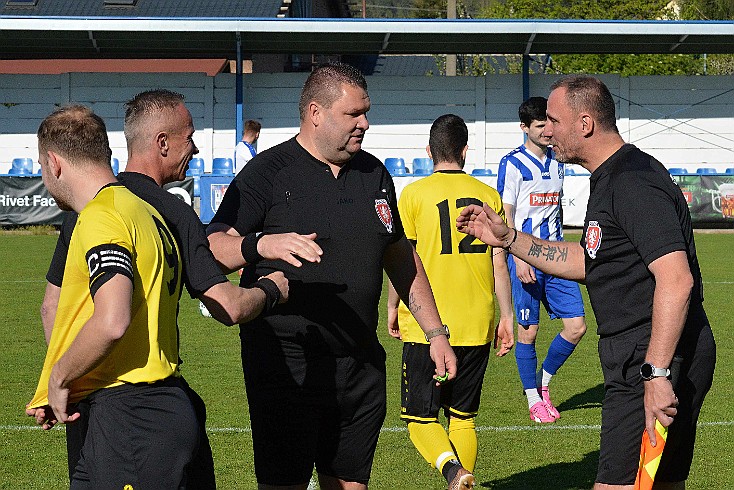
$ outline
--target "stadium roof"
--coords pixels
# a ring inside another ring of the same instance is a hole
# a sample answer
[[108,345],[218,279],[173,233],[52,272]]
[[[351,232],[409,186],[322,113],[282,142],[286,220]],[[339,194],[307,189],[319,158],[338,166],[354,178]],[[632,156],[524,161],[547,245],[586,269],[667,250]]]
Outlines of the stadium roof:
[[123,16],[128,17],[275,17],[280,11],[281,6],[290,4],[292,0],[200,0],[192,1],[170,0],[0,0],[0,15],[15,15],[41,17],[119,17]]
[[490,20],[413,20],[254,18],[68,17],[0,16],[0,59],[90,58],[237,58],[237,36],[241,39],[241,51],[251,53],[383,54],[463,54],[658,53],[734,53],[734,22],[628,21]]

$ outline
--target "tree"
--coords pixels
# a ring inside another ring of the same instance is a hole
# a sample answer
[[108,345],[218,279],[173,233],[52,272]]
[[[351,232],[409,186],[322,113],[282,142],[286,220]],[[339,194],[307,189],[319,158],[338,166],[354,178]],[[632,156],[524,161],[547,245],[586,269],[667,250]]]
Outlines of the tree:
[[734,19],[734,3],[730,0],[681,0],[677,2],[680,10],[680,18],[688,20],[730,20]]
[[[680,19],[689,20],[734,20],[734,3],[730,0],[680,0],[678,13]],[[728,54],[715,54],[713,55],[708,55],[705,60],[705,73],[715,75],[727,75],[734,74],[734,55]]]
[[[561,0],[555,3],[544,0],[496,0],[481,12],[482,18],[547,19],[589,19],[634,20],[668,19],[673,17],[673,13],[667,6],[669,0]],[[696,75],[704,73],[704,65],[702,57],[697,55],[656,55],[590,54],[586,55],[550,53],[553,60],[551,70],[562,73],[617,73],[623,76],[644,75]],[[728,0],[687,0],[699,2],[725,2]]]
[[410,17],[422,19],[445,19],[447,16],[446,12],[447,10],[447,0],[413,0],[413,8]]

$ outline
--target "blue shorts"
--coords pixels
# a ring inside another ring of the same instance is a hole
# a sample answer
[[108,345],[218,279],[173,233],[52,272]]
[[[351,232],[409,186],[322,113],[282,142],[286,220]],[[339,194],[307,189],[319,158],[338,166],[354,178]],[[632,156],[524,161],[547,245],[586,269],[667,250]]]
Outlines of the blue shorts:
[[569,280],[556,277],[535,269],[536,282],[531,284],[522,283],[516,276],[515,262],[512,256],[508,256],[508,265],[512,288],[513,299],[517,321],[521,325],[526,326],[539,324],[540,303],[542,302],[551,319],[560,318],[575,318],[584,316],[584,308],[583,301],[579,287],[577,283]]

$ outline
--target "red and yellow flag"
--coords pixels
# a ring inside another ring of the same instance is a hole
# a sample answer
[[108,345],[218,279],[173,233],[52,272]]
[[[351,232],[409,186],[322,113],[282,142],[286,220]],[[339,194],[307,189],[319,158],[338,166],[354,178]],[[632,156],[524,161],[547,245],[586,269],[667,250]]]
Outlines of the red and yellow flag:
[[656,444],[655,448],[651,445],[647,431],[645,429],[643,433],[640,454],[640,462],[634,489],[637,490],[651,490],[653,485],[654,478],[659,466],[668,433],[668,427],[663,427],[660,422],[656,420],[655,428]]

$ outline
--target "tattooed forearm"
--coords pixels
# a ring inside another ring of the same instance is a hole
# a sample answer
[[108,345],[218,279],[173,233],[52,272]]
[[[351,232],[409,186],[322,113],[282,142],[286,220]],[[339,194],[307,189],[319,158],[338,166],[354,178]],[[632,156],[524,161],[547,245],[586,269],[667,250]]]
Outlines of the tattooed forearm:
[[544,257],[546,262],[566,262],[568,258],[569,249],[567,244],[564,242],[559,242],[558,244],[550,245],[544,245],[533,240],[527,255],[529,257]]
[[421,310],[421,306],[420,305],[416,303],[415,295],[411,292],[409,295],[407,306],[411,313],[415,315],[417,312]]

